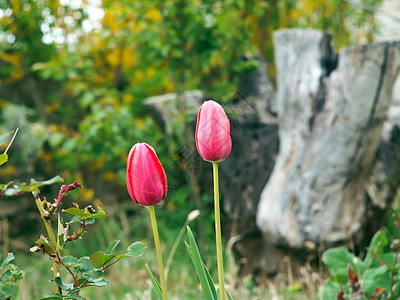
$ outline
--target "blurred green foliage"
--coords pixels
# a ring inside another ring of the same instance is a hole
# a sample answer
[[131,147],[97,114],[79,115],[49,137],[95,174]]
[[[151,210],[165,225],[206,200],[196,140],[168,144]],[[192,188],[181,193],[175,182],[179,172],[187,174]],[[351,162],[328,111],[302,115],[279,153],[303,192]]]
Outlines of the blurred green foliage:
[[[183,111],[168,128],[177,133],[169,139],[143,104],[145,97],[176,91],[178,99],[185,90],[200,89],[217,99],[227,99],[234,93],[239,73],[254,69],[257,65],[242,58],[258,56],[270,63],[273,59],[271,34],[274,29],[297,26],[319,28],[333,33],[339,47],[362,40],[372,39],[375,28],[374,14],[347,2],[336,0],[323,1],[305,0],[263,1],[259,0],[211,1],[156,0],[150,1],[100,1],[0,0],[0,132],[6,132],[15,127],[21,128],[12,164],[1,170],[2,178],[38,173],[46,177],[59,173],[67,180],[77,179],[87,187],[84,199],[102,198],[92,181],[102,181],[125,185],[125,160],[130,147],[138,141],[145,141],[156,147],[162,162],[176,161],[176,151],[189,136],[180,132],[188,120]],[[186,182],[176,167],[167,174],[179,185]],[[382,0],[363,0],[367,4],[376,7]]]

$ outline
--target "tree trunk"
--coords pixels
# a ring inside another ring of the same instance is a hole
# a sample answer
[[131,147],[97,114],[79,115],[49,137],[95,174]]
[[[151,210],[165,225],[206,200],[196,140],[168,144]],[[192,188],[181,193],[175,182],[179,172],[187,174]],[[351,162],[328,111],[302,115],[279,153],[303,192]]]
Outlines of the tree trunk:
[[373,231],[378,229],[389,206],[393,200],[400,181],[399,163],[400,159],[394,131],[386,130],[387,134],[382,144],[382,133],[390,104],[393,85],[400,67],[400,42],[378,42],[346,48],[337,55],[332,48],[330,36],[314,30],[281,30],[274,34],[278,92],[276,102],[278,117],[280,148],[273,171],[261,195],[257,213],[257,224],[267,242],[273,245],[288,247],[292,249],[315,249],[321,245],[330,246],[351,241],[358,244],[368,237],[367,229]]

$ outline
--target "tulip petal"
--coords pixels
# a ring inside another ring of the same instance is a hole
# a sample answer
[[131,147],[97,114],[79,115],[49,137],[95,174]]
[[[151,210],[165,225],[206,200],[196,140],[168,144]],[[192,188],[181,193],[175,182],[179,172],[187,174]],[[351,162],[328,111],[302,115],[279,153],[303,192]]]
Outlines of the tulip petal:
[[141,205],[146,206],[154,205],[161,201],[166,197],[167,189],[167,180],[165,172],[158,158],[154,149],[146,143],[138,143],[132,147],[128,157],[127,168],[127,184],[128,192],[134,202]]
[[215,101],[209,100],[210,101],[205,101],[199,110],[197,120],[195,137],[197,149],[200,155],[204,160],[212,162],[218,162],[222,161],[228,157],[232,148],[230,133],[230,122],[222,106]]

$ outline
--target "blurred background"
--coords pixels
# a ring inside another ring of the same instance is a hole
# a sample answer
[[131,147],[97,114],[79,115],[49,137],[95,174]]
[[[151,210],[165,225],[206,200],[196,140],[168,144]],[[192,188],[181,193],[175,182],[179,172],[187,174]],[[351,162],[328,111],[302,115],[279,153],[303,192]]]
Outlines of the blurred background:
[[[202,253],[211,272],[215,274],[212,195],[208,180],[200,179],[211,172],[210,165],[201,162],[194,147],[194,125],[198,105],[208,98],[229,104],[245,93],[248,76],[263,71],[274,86],[275,75],[272,32],[280,28],[295,27],[320,29],[333,35],[336,51],[350,45],[379,39],[400,37],[400,6],[397,0],[228,0],[224,1],[184,0],[121,1],[97,0],[0,0],[0,134],[11,134],[18,126],[19,132],[9,152],[9,161],[0,167],[0,183],[46,180],[60,174],[66,185],[78,180],[84,188],[69,193],[65,206],[74,202],[84,206],[91,203],[104,208],[109,217],[94,224],[83,241],[70,246],[72,252],[81,256],[88,255],[100,247],[103,251],[113,239],[121,239],[121,250],[137,239],[153,245],[146,209],[134,205],[125,188],[125,171],[128,152],[135,143],[145,141],[155,148],[168,176],[169,188],[168,199],[157,211],[161,238],[168,254],[191,210],[201,209],[200,217],[191,223],[199,241]],[[3,255],[12,250],[17,257],[16,263],[26,274],[20,288],[20,299],[36,299],[50,292],[50,265],[46,258],[28,251],[43,230],[32,196],[28,193],[10,197],[0,195],[1,237],[0,242]],[[148,299],[150,284],[143,266],[147,260],[154,269],[156,264],[153,249],[149,248],[142,259],[124,262],[107,273],[112,284],[85,296],[100,299]],[[226,251],[228,281],[237,299],[269,299],[276,289],[268,279],[256,281],[251,273],[239,279],[236,252]],[[182,243],[174,259],[169,281],[171,295],[177,299],[197,299],[199,294],[196,277]],[[310,270],[306,285],[290,285],[279,292],[295,299],[308,299],[315,296],[315,289],[319,282]],[[56,198],[61,182],[41,188],[41,195],[49,199]],[[266,112],[271,120],[277,116],[272,107]],[[272,147],[275,155],[279,145],[276,140]],[[233,111],[229,118],[234,121],[237,116]],[[227,159],[226,165],[234,165],[235,161]]]

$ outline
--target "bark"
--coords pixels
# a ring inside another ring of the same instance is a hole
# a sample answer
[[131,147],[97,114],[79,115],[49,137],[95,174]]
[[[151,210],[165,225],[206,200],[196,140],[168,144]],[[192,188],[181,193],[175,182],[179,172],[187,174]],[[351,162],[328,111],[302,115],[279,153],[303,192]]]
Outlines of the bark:
[[283,246],[295,249],[314,249],[319,245],[330,246],[351,241],[359,245],[367,237],[368,232],[377,230],[383,221],[383,217],[394,198],[396,190],[400,182],[397,127],[390,123],[386,138],[382,141],[382,132],[391,102],[391,93],[400,65],[400,42],[379,42],[345,48],[338,56],[332,48],[330,36],[314,30],[281,30],[274,34],[278,92],[276,102],[278,117],[280,148],[272,174],[261,195],[257,216],[257,224],[267,242],[275,246]]

